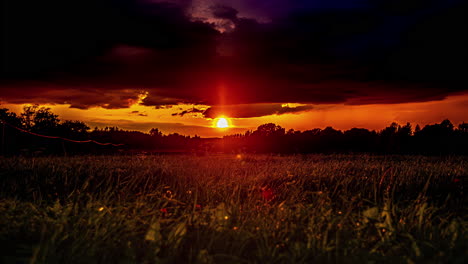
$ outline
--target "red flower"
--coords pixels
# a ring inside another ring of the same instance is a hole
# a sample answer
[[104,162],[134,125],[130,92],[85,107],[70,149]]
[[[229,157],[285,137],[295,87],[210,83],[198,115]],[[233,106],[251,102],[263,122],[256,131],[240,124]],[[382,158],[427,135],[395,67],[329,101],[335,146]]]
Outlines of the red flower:
[[461,181],[459,178],[456,178],[452,181],[455,183],[457,183]]
[[261,194],[264,199],[268,201],[272,200],[274,197],[275,196],[273,190],[269,188],[264,188],[261,190]]
[[159,210],[161,211],[161,212],[165,214],[169,212],[168,211],[166,208],[163,208]]

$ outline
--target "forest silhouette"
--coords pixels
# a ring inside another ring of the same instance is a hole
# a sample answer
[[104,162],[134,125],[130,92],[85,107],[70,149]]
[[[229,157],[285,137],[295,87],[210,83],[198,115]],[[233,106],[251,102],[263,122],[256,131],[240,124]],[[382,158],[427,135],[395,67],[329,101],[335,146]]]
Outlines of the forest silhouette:
[[34,106],[25,106],[19,115],[4,108],[0,108],[0,121],[3,125],[0,130],[1,146],[1,155],[50,155],[130,153],[195,153],[199,154],[216,153],[278,153],[282,154],[317,153],[364,153],[387,154],[416,154],[435,155],[468,154],[468,123],[461,123],[457,126],[447,119],[435,124],[427,125],[422,128],[417,125],[414,129],[410,123],[403,125],[393,123],[379,131],[373,131],[363,128],[353,128],[345,131],[337,130],[331,127],[323,129],[317,128],[301,131],[291,129],[287,130],[281,126],[271,123],[261,125],[255,130],[239,134],[229,135],[219,138],[202,138],[198,136],[191,137],[174,133],[165,135],[157,128],[153,128],[147,133],[123,130],[116,127],[97,128],[92,129],[82,121],[74,120],[61,121],[49,108]]

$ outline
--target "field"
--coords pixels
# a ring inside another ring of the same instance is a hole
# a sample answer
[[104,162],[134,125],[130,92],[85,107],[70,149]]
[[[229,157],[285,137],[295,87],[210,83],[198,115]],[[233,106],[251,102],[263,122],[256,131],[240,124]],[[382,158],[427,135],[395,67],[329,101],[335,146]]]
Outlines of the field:
[[0,263],[313,263],[468,263],[468,200],[467,195],[468,157],[377,156],[363,155],[318,155],[300,156],[230,155],[198,156],[171,155],[135,156],[31,157],[0,158]]

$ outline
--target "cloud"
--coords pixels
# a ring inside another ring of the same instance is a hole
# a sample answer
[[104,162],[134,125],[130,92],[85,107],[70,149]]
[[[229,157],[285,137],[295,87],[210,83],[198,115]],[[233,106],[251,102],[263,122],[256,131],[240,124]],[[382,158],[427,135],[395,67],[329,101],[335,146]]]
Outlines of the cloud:
[[[69,103],[73,107],[85,109],[90,107],[123,108],[139,102],[142,93],[146,95],[141,104],[158,107],[183,103],[212,105],[205,115],[211,116],[224,105],[237,117],[258,116],[262,114],[281,114],[288,109],[278,107],[283,102],[308,104],[374,104],[416,102],[443,99],[449,95],[467,91],[467,37],[465,28],[467,4],[461,1],[429,1],[420,6],[419,1],[280,1],[178,1],[94,1],[90,0],[37,2],[32,0],[20,1],[7,0],[6,26],[2,28],[2,67],[0,73],[0,100],[11,103]],[[207,17],[198,19],[190,11],[203,3],[212,17],[231,21],[235,27],[221,34]]]
[[281,115],[291,113],[298,113],[312,110],[314,107],[310,105],[289,106],[288,104],[283,105],[281,104],[242,104],[240,105],[223,105],[213,106],[206,108],[198,108],[196,107],[172,114],[172,116],[184,116],[188,114],[201,114],[207,118],[216,118],[220,116],[226,116],[232,118],[248,118],[265,116],[270,115]]
[[213,11],[213,16],[217,18],[226,19],[233,21],[235,21],[237,20],[237,16],[239,12],[235,9],[229,6],[221,5],[216,5],[211,7],[212,13]]
[[141,112],[136,110],[134,111],[132,111],[128,114],[132,115],[143,116],[145,117],[149,115],[145,112]]
[[180,116],[182,117],[186,115],[187,114],[194,114],[199,113],[203,113],[207,110],[201,109],[200,109],[193,107],[193,108],[176,113],[173,113],[172,116]]
[[202,112],[204,116],[210,118],[216,118],[220,116],[226,116],[232,118],[248,118],[265,116],[270,115],[281,115],[291,113],[298,113],[314,109],[314,107],[310,105],[306,105],[291,107],[287,105],[275,104],[246,104],[242,105],[213,106]]

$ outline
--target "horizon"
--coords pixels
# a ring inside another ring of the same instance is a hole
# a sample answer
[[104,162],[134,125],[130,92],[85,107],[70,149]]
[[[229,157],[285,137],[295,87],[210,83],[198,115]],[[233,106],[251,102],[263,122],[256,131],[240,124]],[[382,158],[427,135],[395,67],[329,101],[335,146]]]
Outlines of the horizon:
[[[99,130],[104,130],[108,128],[113,128],[124,131],[131,132],[140,132],[146,134],[151,134],[151,130],[155,129],[163,134],[160,135],[167,136],[173,134],[177,134],[182,136],[197,137],[204,139],[220,139],[231,136],[240,135],[247,135],[250,131],[250,133],[262,126],[268,124],[273,124],[283,128],[287,132],[291,130],[295,132],[301,132],[301,133],[317,129],[322,130],[327,128],[331,128],[337,131],[344,132],[354,129],[364,129],[370,132],[374,132],[379,133],[396,123],[399,126],[410,124],[412,131],[410,132],[414,133],[416,128],[422,129],[428,126],[435,125],[447,120],[451,122],[456,130],[461,125],[466,124],[466,121],[454,122],[447,118],[432,123],[422,124],[407,122],[396,122],[394,121],[380,128],[375,129],[371,129],[364,127],[360,127],[356,126],[343,129],[337,128],[330,125],[326,125],[322,127],[311,127],[300,130],[287,127],[283,127],[279,124],[270,122],[261,124],[257,127],[241,130],[243,128],[236,128],[236,133],[230,133],[228,132],[233,131],[232,120],[226,121],[225,117],[211,120],[212,125],[209,129],[215,129],[220,133],[225,133],[220,136],[206,136],[195,134],[194,135],[188,134],[182,134],[176,131],[171,133],[166,133],[157,127],[153,127],[146,131],[127,129],[123,128],[111,123],[105,126],[100,127],[98,126],[89,126],[88,132]],[[50,108],[38,105],[23,105],[23,107],[36,107],[36,111],[42,109],[48,110],[51,114],[55,114]],[[77,121],[82,122],[86,125],[90,125],[82,120],[73,120],[61,118],[59,114],[55,116],[61,125],[62,124],[67,121]],[[7,108],[0,106],[0,108],[8,111],[6,113],[10,112],[13,113],[24,122],[23,118],[21,118],[23,112],[14,112]],[[23,129],[7,122],[7,121],[0,119],[0,121],[5,123],[15,129],[22,131]],[[220,127],[216,125],[218,119],[224,119],[223,121],[227,122],[224,127]],[[54,135],[37,134],[41,136],[52,136]],[[23,131],[28,133],[31,131],[25,130]]]
[[265,123],[252,130],[228,134],[231,122],[222,117],[213,121],[213,127],[225,132],[222,137],[207,137],[193,136],[176,133],[165,134],[157,128],[153,128],[148,132],[125,130],[116,126],[91,129],[86,123],[79,120],[62,120],[48,108],[36,106],[26,106],[20,115],[0,107],[1,139],[1,155],[26,155],[33,153],[41,155],[67,155],[132,153],[136,151],[142,153],[190,153],[194,154],[233,153],[305,154],[310,153],[362,153],[414,155],[454,154],[467,155],[468,123],[454,124],[446,118],[440,122],[422,127],[418,125],[414,126],[408,122],[404,125],[393,122],[379,131],[355,127],[344,131],[328,126],[324,129],[316,128],[309,128],[303,131],[291,129],[272,123]]
[[[104,109],[100,108],[81,110],[83,109],[70,109],[68,105],[38,105],[38,107],[50,108],[53,113],[58,114],[61,121],[70,120],[77,120],[86,123],[92,131],[96,126],[101,129],[107,127],[117,127],[124,130],[148,133],[153,128],[157,128],[166,135],[176,133],[187,136],[199,136],[203,138],[221,138],[229,135],[243,133],[254,130],[260,125],[268,123],[275,123],[289,130],[302,131],[317,128],[323,129],[329,127],[343,131],[355,128],[362,128],[372,131],[378,131],[383,129],[394,122],[400,124],[411,123],[415,128],[418,124],[421,128],[427,125],[435,124],[447,119],[457,125],[468,121],[463,108],[450,109],[446,106],[468,104],[468,95],[451,96],[447,99],[420,103],[412,103],[393,105],[392,109],[385,113],[386,105],[334,106],[336,114],[329,110],[319,118],[313,116],[309,118],[316,124],[307,121],[312,112],[277,115],[272,115],[260,118],[228,118],[230,124],[228,128],[218,128],[214,126],[215,118],[208,118],[192,117],[197,121],[207,126],[181,122],[171,123],[140,121],[144,119],[148,119],[157,114],[158,109],[154,109],[153,113],[147,108],[143,117],[134,119],[135,115],[133,108],[125,109]],[[6,108],[19,115],[25,106],[30,106],[34,104],[0,104],[0,108]],[[419,119],[410,116],[414,113],[410,109],[419,104],[419,109],[426,117]],[[400,112],[398,117],[375,120],[366,121],[367,117],[372,115],[379,116],[388,116]],[[332,118],[323,116],[339,115],[350,108],[354,108],[352,115],[338,117],[338,122]],[[93,110],[97,112],[105,112],[103,116],[109,118],[97,120],[88,116]],[[169,109],[163,109],[167,117],[173,117]],[[405,118],[404,112],[408,113],[408,117]],[[372,107],[377,110],[366,110]],[[112,117],[106,116],[113,112]],[[132,107],[142,107],[136,104]],[[432,110],[432,115],[427,112]],[[441,108],[446,110],[441,112]]]

